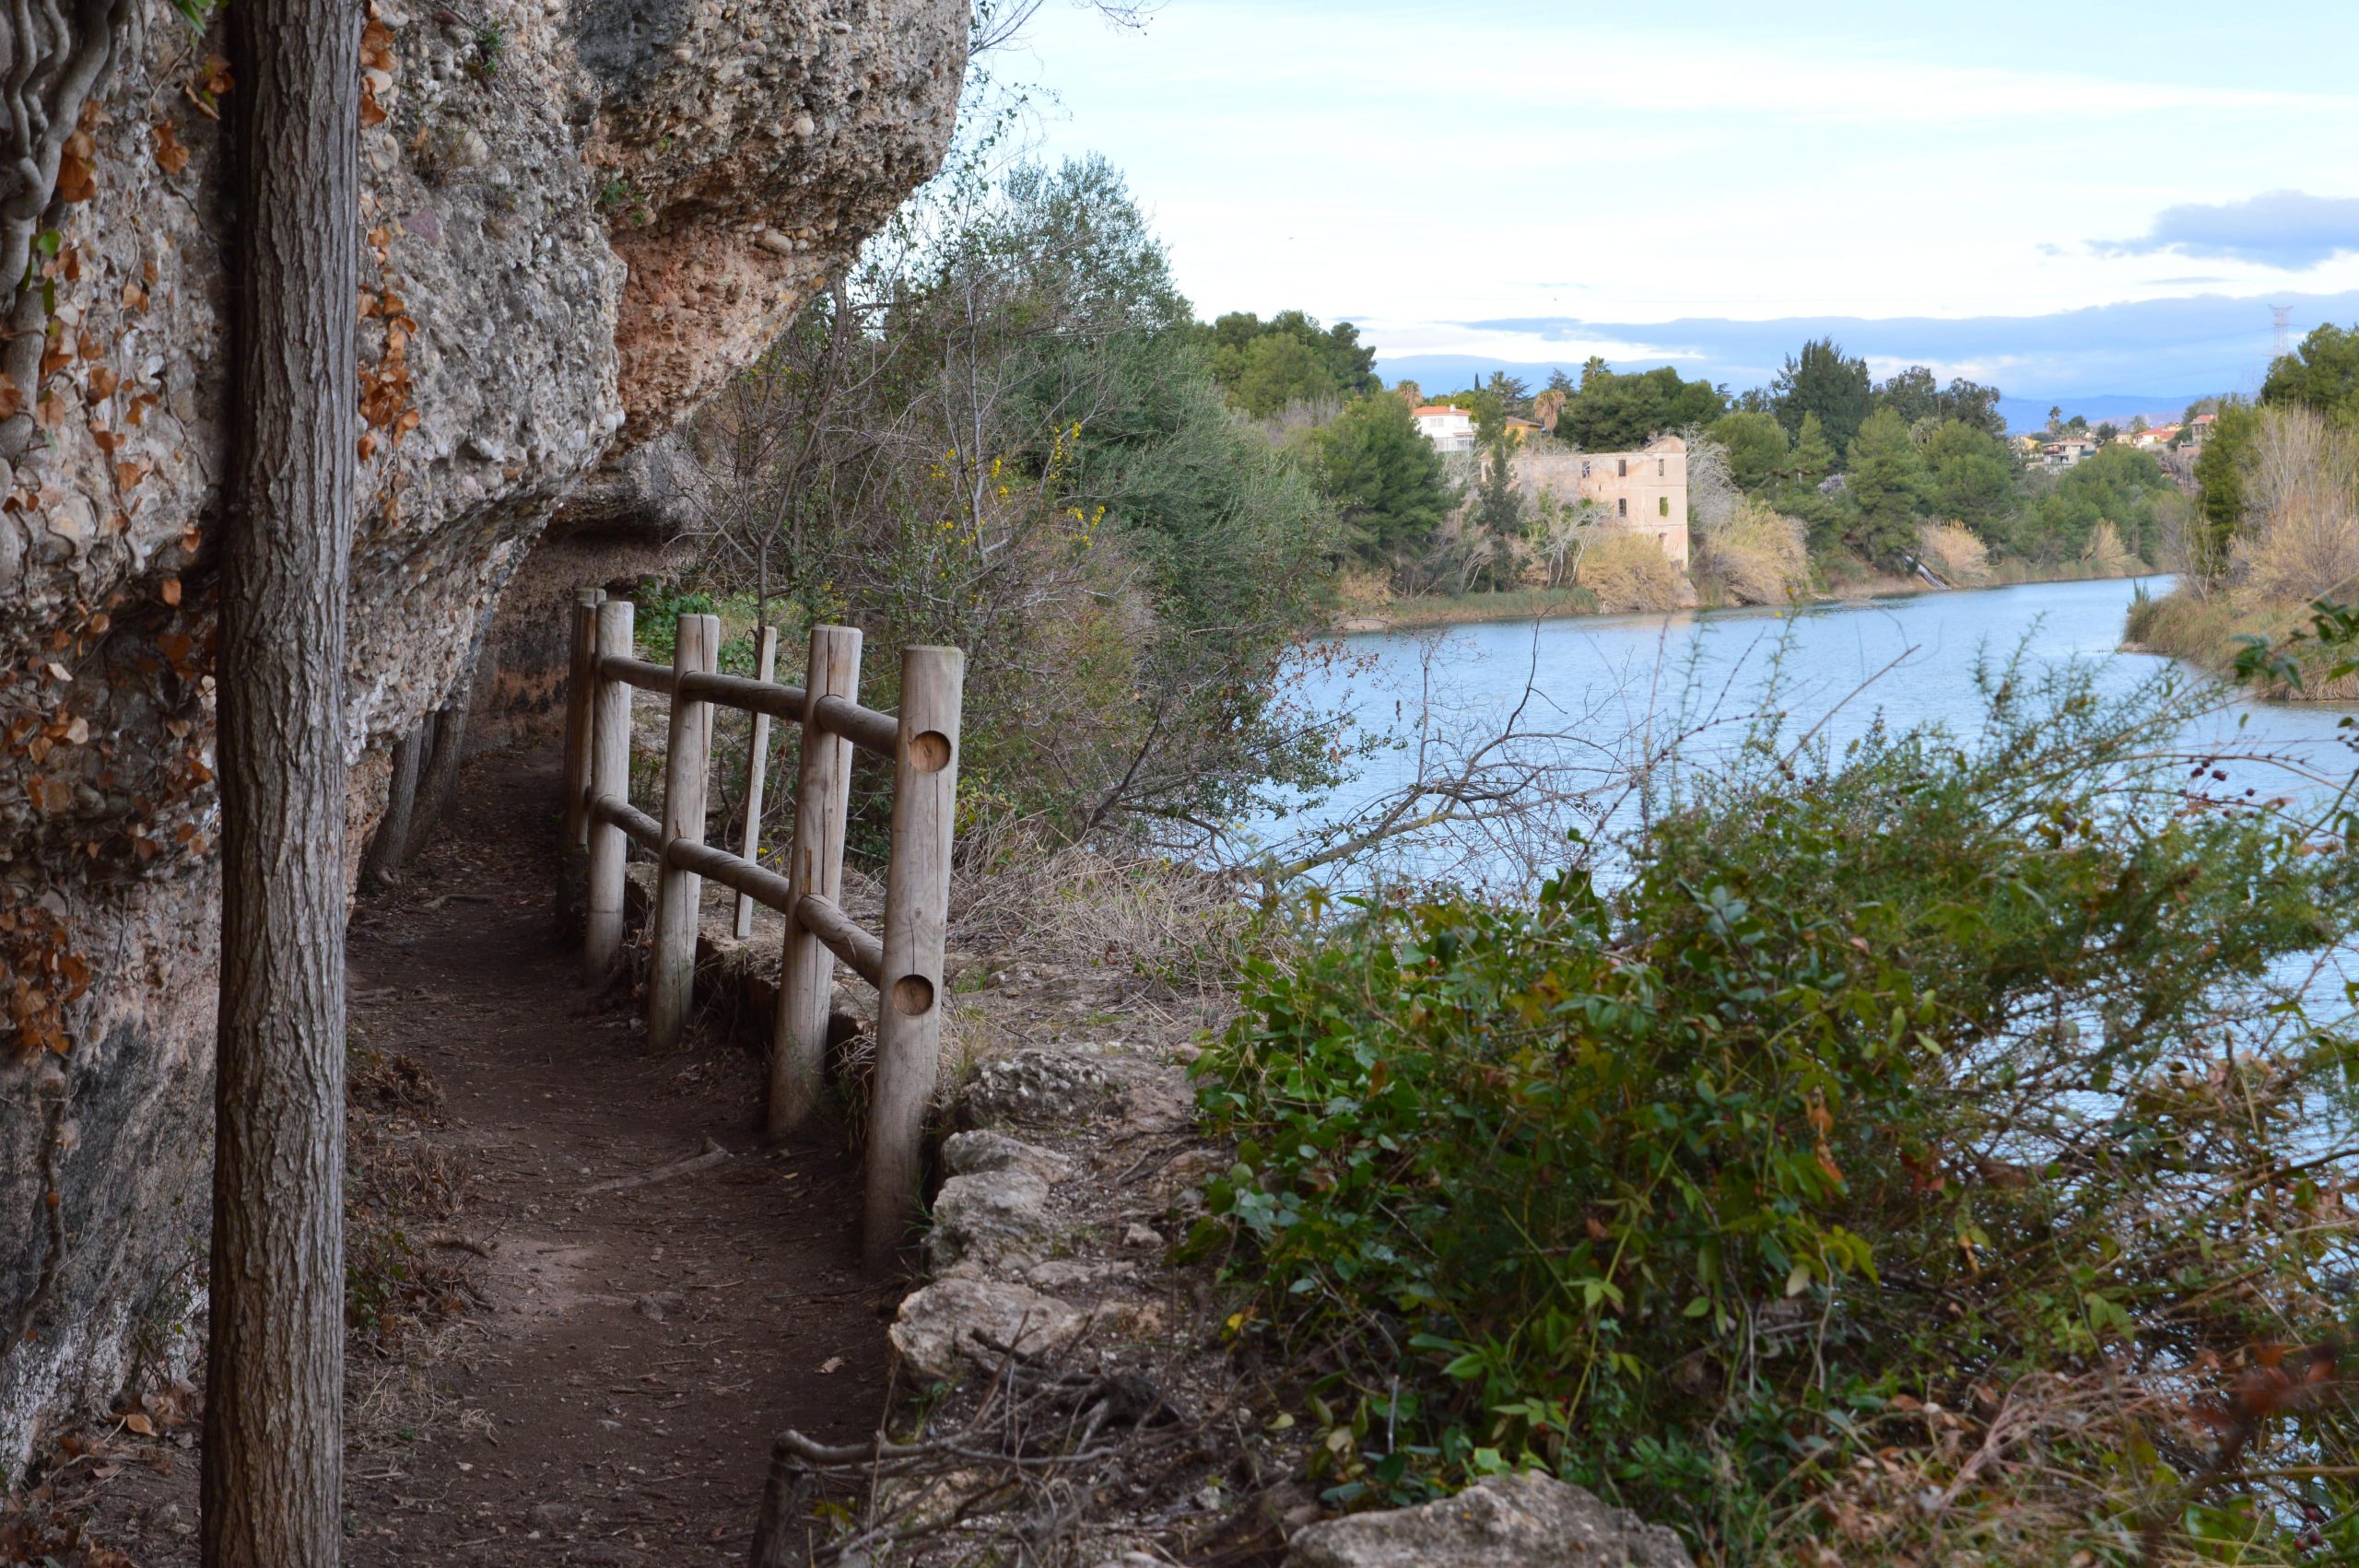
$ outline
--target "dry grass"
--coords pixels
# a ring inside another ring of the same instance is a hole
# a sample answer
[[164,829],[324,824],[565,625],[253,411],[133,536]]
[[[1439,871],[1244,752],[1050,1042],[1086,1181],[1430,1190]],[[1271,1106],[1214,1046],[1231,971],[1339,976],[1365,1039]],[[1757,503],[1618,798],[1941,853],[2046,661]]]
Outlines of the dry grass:
[[1957,522],[1929,522],[1919,529],[1919,551],[1928,568],[1951,587],[1978,587],[1989,582],[1990,571],[1988,547],[1969,530]]
[[[2294,632],[2309,629],[2310,612],[2305,603],[2273,598],[2248,588],[2229,588],[2201,595],[2183,588],[2166,596],[2142,601],[2131,607],[2125,630],[2125,641],[2142,649],[2180,659],[2224,676],[2231,673],[2241,636],[2257,636],[2277,644]],[[2305,671],[2305,684],[2300,693],[2281,685],[2269,689],[2271,696],[2341,701],[2359,699],[2359,676],[2347,675],[2330,681],[2323,678],[2329,657],[2313,653],[2297,657]]]
[[1052,846],[1029,824],[1001,822],[974,825],[960,838],[949,921],[963,945],[992,949],[1061,965],[1092,963],[1134,974],[1188,996],[1225,989],[1236,974],[1250,913],[1230,880],[1160,856],[1114,854],[1079,846]]
[[1698,530],[1693,572],[1698,588],[1721,603],[1765,605],[1783,604],[1809,595],[1810,569],[1805,531],[1801,521],[1779,514],[1756,498],[1747,497],[1719,523]]
[[1577,575],[1578,584],[1595,596],[1602,612],[1664,611],[1680,607],[1686,599],[1688,584],[1651,535],[1607,530],[1583,551]]
[[2263,410],[2248,490],[2251,506],[2231,549],[2230,579],[2270,598],[2302,602],[2346,593],[2359,578],[2359,436],[2307,408],[2290,407]]
[[1391,579],[1389,571],[1346,564],[1338,570],[1333,580],[1337,609],[1344,615],[1363,615],[1379,614],[1391,604],[1393,597]]
[[2125,576],[2139,568],[2138,560],[2125,545],[2114,525],[2109,521],[2100,520],[2092,531],[2090,538],[2082,555],[2082,561],[2094,576]]

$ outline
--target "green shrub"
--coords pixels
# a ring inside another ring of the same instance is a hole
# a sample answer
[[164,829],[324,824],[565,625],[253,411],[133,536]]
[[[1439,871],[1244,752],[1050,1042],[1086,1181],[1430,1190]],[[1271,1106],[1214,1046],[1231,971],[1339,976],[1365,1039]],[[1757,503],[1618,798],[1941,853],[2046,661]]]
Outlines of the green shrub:
[[[2079,672],[2041,679],[2010,669],[1987,675],[1988,729],[1972,744],[1938,731],[1872,734],[1838,755],[1782,753],[1770,731],[1630,847],[1613,892],[1567,872],[1525,906],[1451,898],[1362,907],[1251,968],[1242,1018],[1201,1070],[1203,1110],[1238,1147],[1195,1244],[1232,1244],[1231,1272],[1256,1289],[1233,1328],[1303,1370],[1332,1498],[1415,1498],[1496,1468],[1538,1464],[1680,1527],[1710,1559],[1759,1562],[1809,1540],[1907,1554],[1934,1544],[2059,1563],[2080,1543],[2118,1562],[2144,1528],[2267,1536],[2294,1516],[2283,1495],[2222,1510],[2206,1480],[2205,1379],[2255,1342],[2331,1336],[2354,1252],[2333,1152],[2351,1142],[2341,1075],[2359,1065],[2341,1032],[2314,1025],[2289,959],[2341,942],[2353,927],[2350,863],[2261,810],[2195,805],[2177,789],[2173,739],[2204,697],[2172,675],[2109,701]],[[2256,1434],[2247,1463],[2344,1463],[2345,1416],[2316,1405],[2288,1432]],[[2351,1481],[2331,1480],[2332,1515],[2350,1538]],[[1967,1464],[1987,1434],[2010,1462]]]

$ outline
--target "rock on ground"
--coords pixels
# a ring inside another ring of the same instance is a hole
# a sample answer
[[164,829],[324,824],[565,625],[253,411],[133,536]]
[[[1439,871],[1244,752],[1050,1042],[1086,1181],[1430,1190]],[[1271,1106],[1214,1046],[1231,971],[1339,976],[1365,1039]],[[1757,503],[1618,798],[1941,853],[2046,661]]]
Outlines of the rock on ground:
[[1490,1477],[1453,1497],[1414,1508],[1367,1513],[1311,1526],[1294,1537],[1285,1568],[1694,1568],[1693,1561],[1675,1533],[1604,1503],[1587,1491],[1536,1473]]
[[893,1345],[910,1367],[927,1379],[953,1378],[967,1364],[963,1346],[989,1359],[1000,1346],[1037,1354],[1058,1347],[1083,1325],[1083,1316],[1066,1303],[1018,1284],[970,1278],[949,1278],[931,1284],[905,1298],[888,1335]]
[[1002,1122],[1065,1124],[1097,1110],[1115,1092],[1107,1073],[1095,1064],[1058,1051],[1032,1048],[981,1066],[968,1087],[963,1101],[968,1120],[980,1124]]

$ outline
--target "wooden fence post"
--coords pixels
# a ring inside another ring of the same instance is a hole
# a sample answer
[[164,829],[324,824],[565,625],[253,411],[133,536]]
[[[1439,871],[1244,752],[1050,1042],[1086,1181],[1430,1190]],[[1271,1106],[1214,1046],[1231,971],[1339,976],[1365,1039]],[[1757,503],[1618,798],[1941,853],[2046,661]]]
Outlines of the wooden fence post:
[[[751,714],[745,800],[745,819],[740,858],[758,864],[771,719],[767,713]],[[778,637],[776,628],[765,625],[757,630],[757,679],[768,684],[774,679]],[[734,934],[741,942],[751,937],[755,899],[740,891],[735,904]]]
[[938,1069],[945,942],[964,657],[956,648],[914,647],[905,649],[879,990],[877,1041],[867,1155],[863,1261],[873,1274],[889,1267],[920,1194],[921,1140]]
[[857,701],[863,634],[857,628],[819,625],[812,628],[805,685],[806,702],[801,734],[795,823],[788,872],[794,897],[785,914],[785,932],[766,1123],[768,1137],[777,1141],[801,1124],[816,1106],[823,1080],[834,956],[803,924],[792,907],[806,892],[839,903],[853,745],[848,739],[819,728],[813,718],[823,696]]
[[566,848],[569,851],[586,848],[589,823],[586,810],[591,779],[593,739],[593,702],[596,685],[597,633],[597,605],[604,599],[603,589],[577,588],[570,614],[570,662],[567,696],[564,766]]
[[[588,827],[589,864],[587,881],[584,954],[586,976],[593,985],[604,980],[619,952],[624,927],[628,839],[622,829],[612,823],[592,820]],[[592,797],[628,798],[632,686],[597,673],[592,683],[592,754],[589,790]],[[628,600],[606,600],[595,607],[596,657],[633,657],[635,605]]]
[[[702,877],[674,863],[668,850],[675,840],[704,843],[713,705],[684,696],[675,689],[670,715],[648,1015],[650,1048],[661,1051],[676,1047],[692,1010],[695,957],[699,924]],[[714,671],[719,640],[719,620],[712,615],[680,614],[675,626],[675,675]]]

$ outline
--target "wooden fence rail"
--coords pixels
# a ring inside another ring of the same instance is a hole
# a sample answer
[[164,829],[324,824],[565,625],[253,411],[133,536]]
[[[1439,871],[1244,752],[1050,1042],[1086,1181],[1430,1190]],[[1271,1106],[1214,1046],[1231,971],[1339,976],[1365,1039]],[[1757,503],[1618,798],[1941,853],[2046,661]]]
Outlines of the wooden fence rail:
[[[656,906],[650,930],[649,1036],[655,1049],[675,1045],[689,1017],[704,879],[736,892],[736,934],[749,936],[754,903],[779,911],[785,925],[765,1125],[773,1139],[797,1129],[815,1110],[822,1089],[833,965],[839,960],[878,991],[875,1057],[867,1129],[863,1254],[872,1270],[888,1265],[918,1199],[923,1124],[937,1071],[964,657],[957,648],[912,647],[903,653],[901,713],[884,715],[857,703],[862,635],[855,627],[813,627],[805,686],[775,683],[775,631],[761,631],[756,679],[719,673],[720,623],[713,615],[680,615],[670,667],[634,656],[635,606],[584,589],[576,593],[565,747],[567,842],[588,854],[585,964],[593,979],[609,974],[623,943],[628,848],[636,843],[657,865]],[[894,772],[883,931],[872,934],[839,907],[853,750],[891,760]],[[752,715],[745,832],[735,852],[706,843],[705,823],[716,707]],[[801,741],[792,835],[783,874],[759,863],[769,729],[772,720],[799,725]],[[633,690],[659,690],[670,697],[662,812],[652,817],[628,799]]]

